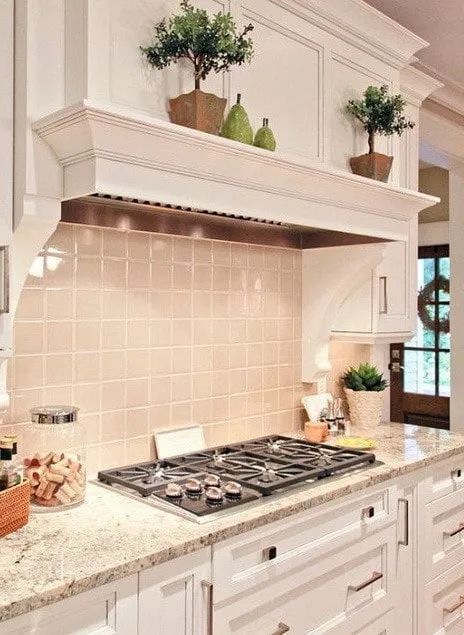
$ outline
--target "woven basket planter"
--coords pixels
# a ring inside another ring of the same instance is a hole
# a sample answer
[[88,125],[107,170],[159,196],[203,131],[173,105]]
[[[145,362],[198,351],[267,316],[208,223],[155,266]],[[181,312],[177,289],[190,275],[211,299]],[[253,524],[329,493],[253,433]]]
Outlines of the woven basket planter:
[[373,391],[354,391],[345,387],[345,392],[348,403],[351,423],[355,426],[364,427],[371,427],[380,423],[384,399],[384,391],[377,392]]
[[25,481],[19,485],[14,486],[6,490],[0,492],[0,538],[17,530],[27,524],[29,520],[30,502],[30,492],[31,490],[29,481]]

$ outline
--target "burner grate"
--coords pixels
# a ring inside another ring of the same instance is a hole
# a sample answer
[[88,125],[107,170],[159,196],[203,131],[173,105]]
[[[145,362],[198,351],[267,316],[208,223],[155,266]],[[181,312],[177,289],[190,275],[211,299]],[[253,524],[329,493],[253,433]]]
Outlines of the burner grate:
[[[191,516],[202,516],[267,496],[279,491],[284,491],[299,483],[309,482],[369,466],[375,462],[375,455],[364,451],[340,448],[329,444],[320,444],[278,435],[272,435],[240,443],[231,444],[189,454],[101,471],[98,475],[99,480],[107,484],[120,486],[162,504],[167,508],[176,508]],[[223,493],[220,503],[207,500],[206,491],[211,482],[218,482],[219,495]],[[203,483],[200,494],[189,494],[185,486],[187,481],[193,478]],[[235,487],[241,486],[241,494],[235,498],[224,495],[227,481],[232,481]],[[169,484],[175,484],[174,489],[182,488],[183,495],[178,499],[168,496],[166,490]]]
[[136,491],[143,496],[149,496],[159,485],[194,474],[197,470],[189,466],[179,466],[173,463],[166,461],[157,461],[139,464],[98,472],[98,479],[107,484],[118,484],[129,488]]

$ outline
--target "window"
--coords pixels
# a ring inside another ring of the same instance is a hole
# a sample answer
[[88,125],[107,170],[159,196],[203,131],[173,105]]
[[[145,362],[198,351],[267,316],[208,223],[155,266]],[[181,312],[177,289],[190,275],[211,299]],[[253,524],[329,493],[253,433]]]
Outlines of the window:
[[450,397],[450,369],[449,296],[450,263],[448,246],[420,247],[418,265],[418,312],[416,336],[404,346],[404,392],[435,396]]

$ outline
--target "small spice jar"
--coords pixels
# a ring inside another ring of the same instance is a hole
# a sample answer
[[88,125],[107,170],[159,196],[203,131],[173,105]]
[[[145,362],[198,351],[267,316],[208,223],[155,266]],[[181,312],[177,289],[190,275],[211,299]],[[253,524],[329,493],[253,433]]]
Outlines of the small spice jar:
[[31,484],[31,503],[33,511],[56,511],[79,504],[84,501],[86,480],[85,475],[85,448],[83,431],[77,420],[78,408],[70,406],[45,406],[31,409],[31,425],[25,432],[24,471]]

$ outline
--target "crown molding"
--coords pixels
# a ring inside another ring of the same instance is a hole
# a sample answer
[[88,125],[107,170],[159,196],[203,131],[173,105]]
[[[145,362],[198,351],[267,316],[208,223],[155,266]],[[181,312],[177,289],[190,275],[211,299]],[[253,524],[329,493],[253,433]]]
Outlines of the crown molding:
[[402,93],[406,99],[418,107],[420,107],[423,101],[433,93],[443,87],[443,83],[437,79],[422,71],[412,66],[408,66],[401,70],[400,75],[400,88]]
[[357,47],[365,50],[379,59],[386,61],[396,68],[400,68],[409,64],[415,53],[429,45],[429,43],[368,4],[362,0],[305,0],[272,0],[279,4],[284,4],[289,8],[298,7],[306,13],[312,23],[334,34],[345,41]]
[[416,68],[438,81],[441,85],[430,95],[429,99],[434,102],[460,115],[464,116],[464,85],[454,80],[448,76],[439,72],[433,67],[419,61],[414,64]]

